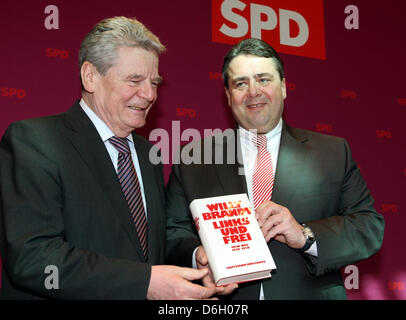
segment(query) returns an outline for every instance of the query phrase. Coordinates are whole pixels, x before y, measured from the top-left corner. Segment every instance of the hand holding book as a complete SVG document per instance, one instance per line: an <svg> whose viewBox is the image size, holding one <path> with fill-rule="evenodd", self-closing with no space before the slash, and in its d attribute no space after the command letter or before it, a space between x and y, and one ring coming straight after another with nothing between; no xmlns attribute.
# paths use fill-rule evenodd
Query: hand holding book
<svg viewBox="0 0 406 320"><path fill-rule="evenodd" d="M267 242L273 239L285 244L294 249L298 249L303 247L306 241L306 239L302 232L303 226L299 224L289 210L289 209L271 201L265 201L260 204L256 210L256 217L263 234Z"/></svg>
<svg viewBox="0 0 406 320"><path fill-rule="evenodd" d="M210 268L208 258L203 246L199 246L196 252L196 256L195 256L198 269L208 269L208 273L207 274L202 280L204 286L210 288L216 286L211 269ZM237 283L233 283L225 286L217 287L216 290L216 294L219 295L227 295L231 293L236 289L238 288L238 284Z"/></svg>

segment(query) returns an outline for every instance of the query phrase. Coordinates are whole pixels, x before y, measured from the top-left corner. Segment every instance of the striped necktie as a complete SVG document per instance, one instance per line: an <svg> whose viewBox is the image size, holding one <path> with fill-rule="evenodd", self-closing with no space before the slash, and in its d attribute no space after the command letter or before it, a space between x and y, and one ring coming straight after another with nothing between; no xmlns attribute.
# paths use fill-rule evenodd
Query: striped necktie
<svg viewBox="0 0 406 320"><path fill-rule="evenodd" d="M148 229L146 217L140 186L132 159L130 150L127 139L114 136L109 139L109 142L119 151L117 172L123 191L128 203L132 218L134 222L145 258L148 261Z"/></svg>
<svg viewBox="0 0 406 320"><path fill-rule="evenodd" d="M267 148L267 140L266 136L258 135L252 140L256 145L258 150L257 157L252 180L253 191L254 205L254 210L263 202L271 199L274 180L274 176L271 156Z"/></svg>

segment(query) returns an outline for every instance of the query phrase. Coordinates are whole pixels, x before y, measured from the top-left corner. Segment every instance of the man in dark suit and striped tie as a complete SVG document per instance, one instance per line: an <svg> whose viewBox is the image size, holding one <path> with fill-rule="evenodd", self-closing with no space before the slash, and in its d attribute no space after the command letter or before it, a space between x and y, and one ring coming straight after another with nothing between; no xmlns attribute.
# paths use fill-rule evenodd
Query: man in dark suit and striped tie
<svg viewBox="0 0 406 320"><path fill-rule="evenodd" d="M80 73L82 84L82 98L63 114L13 123L6 131L0 145L0 214L0 245L3 269L0 297L6 299L64 298L71 299L163 299L208 298L221 289L213 287L208 288L190 282L204 277L207 271L164 265L166 224L165 217L164 181L161 166L152 164L149 160L150 143L133 131L145 125L147 114L157 98L157 88L161 81L158 71L158 56L164 49L158 38L136 20L123 17L116 17L99 22L82 42L79 55ZM56 286L46 285L48 267L57 271Z"/></svg>
<svg viewBox="0 0 406 320"><path fill-rule="evenodd" d="M346 299L346 292L340 271L341 267L368 258L379 250L383 241L384 225L383 217L375 211L370 193L351 155L351 151L345 139L290 127L282 117L284 102L287 96L283 63L276 51L264 41L257 39L245 39L231 48L224 59L223 75L228 103L238 125L231 140L227 134L195 142L188 149L202 151L199 157L200 163L182 163L174 165L167 189L168 223L169 246L176 246L178 254L170 257L176 263L191 265L191 257L195 255L198 268L210 268L204 250L201 246L196 250L198 243L188 206L194 199L232 194L247 193L256 211L256 215L277 267L270 278L243 284L229 297L236 299ZM208 276L203 280L209 283L212 279Z"/></svg>

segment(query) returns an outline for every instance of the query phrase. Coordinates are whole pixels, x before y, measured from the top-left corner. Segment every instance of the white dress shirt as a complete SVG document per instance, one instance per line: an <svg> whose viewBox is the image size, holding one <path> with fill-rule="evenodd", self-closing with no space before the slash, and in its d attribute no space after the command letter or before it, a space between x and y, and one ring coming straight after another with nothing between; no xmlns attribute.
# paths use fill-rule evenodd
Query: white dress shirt
<svg viewBox="0 0 406 320"><path fill-rule="evenodd" d="M82 98L80 104L83 110L90 119L94 125L102 140L110 157L116 171L117 173L118 159L119 153L117 149L107 140L115 135L111 130L94 112L85 102ZM145 212L147 215L147 209L142 178L141 171L139 164L138 157L135 148L133 139L132 134L129 134L127 138L129 141L129 145L134 166L136 171L140 186Z"/></svg>

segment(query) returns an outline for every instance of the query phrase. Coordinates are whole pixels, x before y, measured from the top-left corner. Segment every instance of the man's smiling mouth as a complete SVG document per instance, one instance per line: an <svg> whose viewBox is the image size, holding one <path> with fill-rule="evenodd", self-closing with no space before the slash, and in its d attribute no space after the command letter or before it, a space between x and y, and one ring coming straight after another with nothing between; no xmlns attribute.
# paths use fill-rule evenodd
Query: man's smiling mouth
<svg viewBox="0 0 406 320"><path fill-rule="evenodd" d="M256 104L251 104L247 105L248 108L253 109L264 107L266 103L258 103Z"/></svg>

